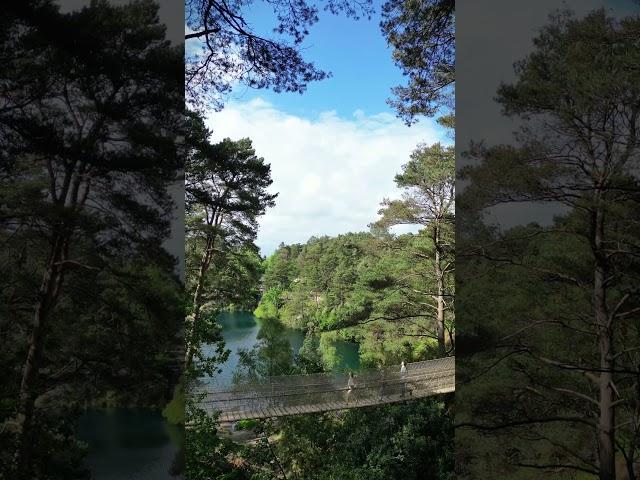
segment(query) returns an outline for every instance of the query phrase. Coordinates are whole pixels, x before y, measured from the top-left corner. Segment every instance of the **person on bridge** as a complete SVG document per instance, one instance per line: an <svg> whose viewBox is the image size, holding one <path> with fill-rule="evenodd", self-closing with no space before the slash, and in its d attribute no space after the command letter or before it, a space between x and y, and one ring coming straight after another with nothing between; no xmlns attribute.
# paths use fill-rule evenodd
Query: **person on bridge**
<svg viewBox="0 0 640 480"><path fill-rule="evenodd" d="M401 388L402 388L401 392L401 396L404 397L406 390L406 382L405 377L406 379L406 371L407 371L405 362L403 361L402 360L400 369L401 379Z"/></svg>
<svg viewBox="0 0 640 480"><path fill-rule="evenodd" d="M349 403L351 393L355 387L355 378L353 374L353 372L349 372L347 386L348 387L347 394L347 403Z"/></svg>

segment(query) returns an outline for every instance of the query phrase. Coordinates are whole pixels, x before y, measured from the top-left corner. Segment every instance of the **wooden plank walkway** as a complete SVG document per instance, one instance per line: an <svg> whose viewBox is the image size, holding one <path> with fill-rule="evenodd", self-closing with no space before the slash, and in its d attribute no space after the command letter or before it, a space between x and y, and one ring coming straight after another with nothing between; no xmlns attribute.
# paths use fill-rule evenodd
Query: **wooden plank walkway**
<svg viewBox="0 0 640 480"><path fill-rule="evenodd" d="M245 419L258 419L348 409L398 402L451 392L455 391L455 356L427 361L406 364L406 372L400 373L400 366L386 367L382 369L368 370L356 372L354 389L348 390L348 375L331 373L304 375L293 375L272 377L255 382L236 385L226 390L217 390L207 387L196 392L201 396L200 407L209 412L219 412L221 422L232 422Z"/></svg>

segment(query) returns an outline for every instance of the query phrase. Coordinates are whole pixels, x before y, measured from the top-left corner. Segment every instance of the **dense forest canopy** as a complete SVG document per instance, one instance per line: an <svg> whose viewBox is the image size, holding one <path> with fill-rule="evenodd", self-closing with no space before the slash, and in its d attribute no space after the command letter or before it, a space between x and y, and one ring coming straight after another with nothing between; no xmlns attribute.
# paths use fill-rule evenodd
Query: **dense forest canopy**
<svg viewBox="0 0 640 480"><path fill-rule="evenodd" d="M324 237L311 239L304 245L281 246L273 255L267 258L263 280L264 293L255 313L259 318L280 318L286 326L306 331L311 335L321 335L329 345L331 339L342 338L356 340L360 345L361 362L365 365L398 364L403 360L412 361L436 356L438 346L434 312L425 307L416 307L424 295L417 294L407 297L409 290L418 290L420 279L429 277L430 271L418 272L414 264L414 251L428 251L429 239L409 234L394 238L379 238L369 233L339 235L334 238ZM404 277L410 271L417 276L415 283L406 284ZM330 366L332 360L328 351L326 360Z"/></svg>

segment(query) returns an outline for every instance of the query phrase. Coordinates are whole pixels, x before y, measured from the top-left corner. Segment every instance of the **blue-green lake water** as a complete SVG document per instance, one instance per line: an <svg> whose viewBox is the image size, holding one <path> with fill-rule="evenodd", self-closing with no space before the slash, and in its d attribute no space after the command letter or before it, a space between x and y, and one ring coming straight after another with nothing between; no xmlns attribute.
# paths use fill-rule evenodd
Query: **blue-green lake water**
<svg viewBox="0 0 640 480"><path fill-rule="evenodd" d="M226 348L231 351L229 357L222 367L222 372L211 380L218 385L229 385L233 383L233 375L238 367L240 357L238 353L242 349L249 350L259 342L258 337L262 322L249 312L225 312L220 315L219 319ZM336 348L336 354L338 359L335 369L357 369L359 365L359 349L356 343L340 340L335 340L332 345ZM297 354L303 344L304 338L304 332L284 327L283 334L290 344L292 353Z"/></svg>
<svg viewBox="0 0 640 480"><path fill-rule="evenodd" d="M182 432L180 427L167 423L160 412L147 409L116 408L110 409L90 410L80 418L78 426L78 437L88 444L89 451L86 461L92 472L92 478L99 480L164 480L180 478L171 476L169 472L177 451Z"/></svg>

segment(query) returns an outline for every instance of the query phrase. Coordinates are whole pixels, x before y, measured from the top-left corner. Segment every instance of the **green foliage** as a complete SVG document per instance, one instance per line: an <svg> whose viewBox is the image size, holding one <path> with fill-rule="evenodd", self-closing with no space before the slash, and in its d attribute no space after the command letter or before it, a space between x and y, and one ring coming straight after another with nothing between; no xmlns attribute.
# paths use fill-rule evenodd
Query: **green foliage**
<svg viewBox="0 0 640 480"><path fill-rule="evenodd" d="M273 288L282 289L288 289L291 284L296 278L297 271L295 267L295 260L300 253L301 245L295 245L287 246L280 243L279 249L265 260L265 273L263 277L263 287L268 290Z"/></svg>
<svg viewBox="0 0 640 480"><path fill-rule="evenodd" d="M332 344L338 333L358 342L362 359L369 365L429 358L437 354L435 341L432 337L433 323L431 312L409 306L407 300L421 296L410 290L423 287L419 282L433 282L430 264L418 256L427 257L433 249L431 240L424 231L416 234L379 238L367 233L347 234L332 238L314 238L304 245L282 246L267 260L264 278L277 278L272 269L289 272L283 281L265 283L269 288L265 291L255 314L262 318L279 318L286 326L308 331L308 338L320 332L319 343L325 367L329 368L337 362ZM412 283L404 281L409 271Z"/></svg>
<svg viewBox="0 0 640 480"><path fill-rule="evenodd" d="M420 145L394 180L405 192L401 200L385 200L380 211L381 218L371 226L374 233L351 233L332 238L312 238L304 245L281 245L275 253L265 261L263 284L265 290L256 313L259 317L280 318L287 326L309 332L349 330L349 335L361 344L361 353L366 365L430 357L453 350L454 317L453 312L453 233L454 147L436 144L431 146ZM425 227L417 233L395 236L389 232L390 227L402 224L418 224ZM325 366L331 366L337 361L327 336L322 336L321 343Z"/></svg>
<svg viewBox="0 0 640 480"><path fill-rule="evenodd" d="M295 367L302 373L318 373L328 370L321 351L321 347L320 336L312 332L308 332L305 336L302 347L301 347L297 357L295 359Z"/></svg>
<svg viewBox="0 0 640 480"><path fill-rule="evenodd" d="M166 418L169 423L176 425L184 425L185 421L185 394L183 385L180 384L175 387L173 396L171 400L164 408L162 412L164 418Z"/></svg>
<svg viewBox="0 0 640 480"><path fill-rule="evenodd" d="M281 297L282 292L279 288L272 287L265 291L261 298L257 308L253 312L256 317L263 319L278 318L279 314L278 310L283 304ZM266 270L269 271L269 265Z"/></svg>
<svg viewBox="0 0 640 480"><path fill-rule="evenodd" d="M437 340L439 357L454 351L453 325L454 309L454 228L455 156L453 146L443 146L439 143L429 146L420 144L412 154L408 163L403 165L402 172L395 177L395 182L404 192L401 200L384 199L379 213L381 218L370 226L372 231L381 236L387 236L390 228L399 225L420 225L424 227L416 241L405 246L416 261L415 266L407 266L409 274L401 274L402 280L396 280L404 289L404 296L413 298L408 304L424 306L431 305L434 311L435 325L432 336ZM426 315L403 308L394 316L403 318ZM423 281L415 283L407 280L412 277Z"/></svg>
<svg viewBox="0 0 640 480"><path fill-rule="evenodd" d="M570 452L576 452L589 461L593 461L593 452L585 446L593 444L594 438L587 424L573 422L571 418L588 418L594 415L589 404L576 396L552 391L555 387L588 395L591 388L583 375L576 375L570 370L562 371L536 359L562 357L564 362L583 362L587 365L597 361L590 333L584 330L584 319L591 316L589 294L579 287L565 285L550 272L557 271L588 279L591 261L588 244L577 236L554 232L564 222L559 219L558 225L544 229L537 225L514 228L497 241L495 246L487 250L487 254L526 262L525 266L505 265L497 270L491 261L479 259L463 263L460 275L463 280L458 306L470 319L460 333L465 351L474 352L473 356L459 363L458 376L463 381L507 355L488 371L456 391L458 422L485 425L500 425L515 421L516 426L482 433L462 428L456 434L460 456L465 459L460 473L463 478L473 478L487 468L486 458L490 458L499 478L537 479L542 477L539 469L524 469L517 464L535 464L551 459L561 464L572 464L588 468L588 464L577 462ZM512 347L497 352L490 347L505 337L522 329ZM548 440L533 442L526 441L528 435ZM549 272L535 275L528 266ZM566 478L578 478L570 469L566 469ZM481 342L484 351L475 352L477 342ZM492 270L490 278L482 274ZM514 402L517 393L522 400ZM558 478L549 473L548 478Z"/></svg>
<svg viewBox="0 0 640 480"><path fill-rule="evenodd" d="M334 332L323 332L320 337L318 349L321 353L322 362L325 370L329 371L333 371L340 362L335 344L335 336Z"/></svg>
<svg viewBox="0 0 640 480"><path fill-rule="evenodd" d="M260 423L259 421L251 419L244 419L246 420L241 420L237 422L236 421L235 428L237 430L250 430L259 427Z"/></svg>
<svg viewBox="0 0 640 480"><path fill-rule="evenodd" d="M413 224L438 226L442 223L451 223L453 218L453 206L455 183L455 153L453 145L445 146L438 143L429 146L421 144L413 151L407 164L403 165L402 172L395 177L396 186L405 190L405 195L402 200L385 200L379 213L381 217L373 226L374 230L382 229L386 230L391 226L403 224Z"/></svg>
<svg viewBox="0 0 640 480"><path fill-rule="evenodd" d="M196 480L209 480L213 479L226 480L242 480L246 478L245 469L240 465L232 463L231 459L238 455L241 447L219 432L218 420L216 416L207 413L195 407L196 406L188 400L186 414L190 422L190 428L185 428L185 443L183 455L184 465L177 469L187 472L189 478Z"/></svg>
<svg viewBox="0 0 640 480"><path fill-rule="evenodd" d="M249 350L239 350L240 361L238 369L234 374L234 381L239 382L293 373L293 363L294 357L291 351L291 345L284 333L285 328L277 319L271 318L261 320L261 327L258 334L258 342Z"/></svg>
<svg viewBox="0 0 640 480"><path fill-rule="evenodd" d="M278 458L293 477L313 480L348 479L357 480L374 479L385 480L390 479L441 480L453 478L453 429L452 418L444 403L427 399L403 404L349 410L344 412L290 417L282 421L278 441L275 446Z"/></svg>
<svg viewBox="0 0 640 480"><path fill-rule="evenodd" d="M208 414L198 406L199 396L192 390L202 376L215 376L228 355L217 319L220 312L227 309L252 310L260 297L260 279L263 273L263 262L254 243L257 232L257 218L273 205L276 196L266 190L271 185L270 166L257 156L249 139L234 141L227 139L215 144L209 142L210 133L199 115L189 111L188 152L185 170L186 212L186 291L188 296L186 337L187 341L186 370L183 379L183 389L187 392L185 422L188 426L184 453L184 465L177 465L176 469L190 478L244 479L245 467L233 463L240 448L219 432L217 418ZM267 343L259 353L272 360L265 372L277 371L280 366L290 364L290 350L286 350L289 357L281 355L282 350ZM243 357L247 366L246 376L262 374L260 369L256 374L252 368L253 352L244 352Z"/></svg>
<svg viewBox="0 0 640 480"><path fill-rule="evenodd" d="M451 0L389 0L383 3L381 29L393 51L393 59L408 79L408 85L393 88L396 99L388 101L408 124L414 123L419 115L434 115L443 105L453 109L453 96L452 87L455 80L455 2ZM447 122L453 117L449 116Z"/></svg>
<svg viewBox="0 0 640 480"><path fill-rule="evenodd" d="M220 463L223 453L227 460L234 459L233 474L249 479L269 479L282 477L326 480L340 478L363 480L370 478L382 479L453 479L453 430L451 397L437 399L433 398L399 404L319 414L282 417L276 421L264 420L239 422L235 429L251 429L263 438L244 446L218 443L210 445L209 462L216 467L211 471L221 475L231 465ZM308 334L299 355L292 356L290 346L283 334L283 326L276 320L263 321L256 348L241 353L241 365L236 381L263 378L270 375L318 372L324 367L318 353L324 349L323 344L329 344L339 336L339 332L330 332L321 335Z"/></svg>
<svg viewBox="0 0 640 480"><path fill-rule="evenodd" d="M257 232L257 218L273 205L277 195L271 194L266 189L271 185L270 166L257 156L249 139L234 141L227 139L212 145L209 140L210 134L199 114L188 112L187 156L185 168L186 240L186 291L190 301L187 306L186 337L187 350L185 364L187 369L195 369L191 376L196 377L204 373L213 374L216 365L223 362L226 357L216 317L222 309L253 309L260 295L258 285L263 266L254 242ZM202 352L202 345L216 344L215 354L206 359Z"/></svg>

